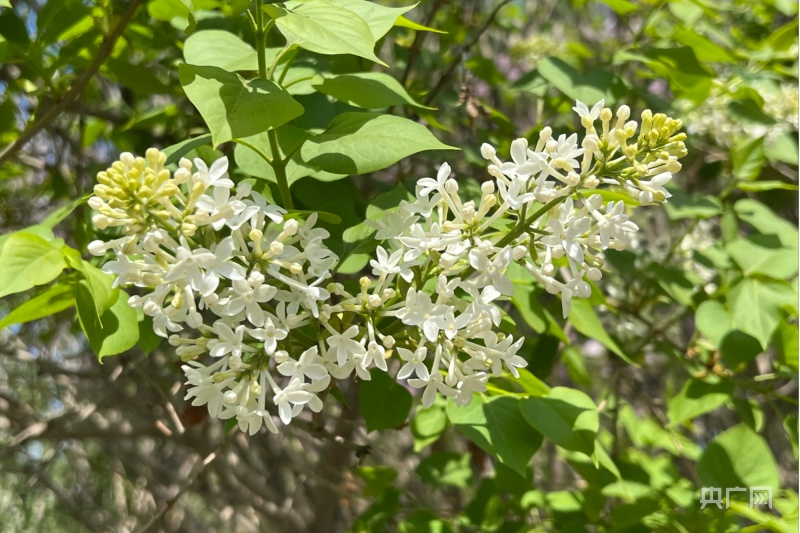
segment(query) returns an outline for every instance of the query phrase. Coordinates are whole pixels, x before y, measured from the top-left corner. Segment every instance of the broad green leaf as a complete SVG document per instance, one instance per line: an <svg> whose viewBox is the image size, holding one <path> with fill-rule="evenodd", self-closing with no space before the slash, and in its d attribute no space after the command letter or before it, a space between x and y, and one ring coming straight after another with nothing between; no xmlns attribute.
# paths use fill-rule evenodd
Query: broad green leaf
<svg viewBox="0 0 800 533"><path fill-rule="evenodd" d="M497 397L487 400L478 395L474 395L471 403L466 406L457 406L452 402L447 403L447 415L454 427L486 452L494 456L502 463L508 466L524 477L530 460L542 442L542 436L527 423L519 408L521 399L504 396Z"/></svg>
<svg viewBox="0 0 800 533"><path fill-rule="evenodd" d="M772 162L783 162L792 165L798 166L798 141L797 136L785 132L775 135L771 134L765 140L764 148L766 157Z"/></svg>
<svg viewBox="0 0 800 533"><path fill-rule="evenodd" d="M766 160L763 137L743 141L736 145L732 151L732 158L733 176L739 180L748 181L756 180L760 174Z"/></svg>
<svg viewBox="0 0 800 533"><path fill-rule="evenodd" d="M716 409L732 398L734 387L733 382L726 380L719 380L715 382L690 379L676 396L668 400L668 407L667 416L672 424L678 424L695 418Z"/></svg>
<svg viewBox="0 0 800 533"><path fill-rule="evenodd" d="M564 387L556 387L551 389L547 396L532 397L522 400L519 405L522 414L526 421L547 439L559 446L569 450L576 451L589 455L593 454L596 435L599 428L599 419L596 406L590 397L578 390Z"/></svg>
<svg viewBox="0 0 800 533"><path fill-rule="evenodd" d="M692 48L699 61L704 62L719 62L732 63L736 62L736 58L729 51L698 32L695 28L690 29L682 26L676 26L672 38L676 41Z"/></svg>
<svg viewBox="0 0 800 533"><path fill-rule="evenodd" d="M528 277L528 283L518 282L514 282L514 294L512 297L512 302L525 321L532 329L538 333L542 333L547 330L548 325L546 317L542 308L537 299L538 292Z"/></svg>
<svg viewBox="0 0 800 533"><path fill-rule="evenodd" d="M778 490L780 483L778 470L772 453L765 440L746 425L741 424L728 429L711 440L696 464L697 473L703 486L724 487L770 487L774 491Z"/></svg>
<svg viewBox="0 0 800 533"><path fill-rule="evenodd" d="M562 60L553 57L544 59L537 64L537 72L553 86L566 95L571 100L580 100L590 106L604 98L607 106L612 104L623 95L623 86L611 71L593 71L585 73L580 73Z"/></svg>
<svg viewBox="0 0 800 533"><path fill-rule="evenodd" d="M367 431L396 428L404 424L412 407L413 399L410 393L394 379L384 372L375 368L371 372L372 380L362 381L359 386L359 405L366 424Z"/></svg>
<svg viewBox="0 0 800 533"><path fill-rule="evenodd" d="M413 201L414 197L410 191L400 182L395 188L376 197L369 205L366 210L366 220L375 220L381 217L385 211L397 209L403 200L409 201Z"/></svg>
<svg viewBox="0 0 800 533"><path fill-rule="evenodd" d="M627 0L600 0L605 4L609 6L613 11L620 15L626 15L634 12L638 10L639 6Z"/></svg>
<svg viewBox="0 0 800 533"><path fill-rule="evenodd" d="M728 302L734 326L758 340L762 348L766 349L769 344L771 336L780 322L782 307L797 307L797 293L789 284L776 281L762 281L750 278L744 278L731 288L728 297Z"/></svg>
<svg viewBox="0 0 800 533"><path fill-rule="evenodd" d="M800 354L798 332L798 327L797 323L790 323L786 318L782 318L779 328L775 335L774 340L778 354L779 359L782 363L796 372L798 371L798 359Z"/></svg>
<svg viewBox="0 0 800 533"><path fill-rule="evenodd" d="M721 352L725 362L730 368L734 368L740 364L750 361L763 351L758 341L754 337L735 328L730 314L723 304L715 300L708 300L701 303L697 310L695 317L695 323L698 331L704 335L711 343L713 347Z"/></svg>
<svg viewBox="0 0 800 533"><path fill-rule="evenodd" d="M168 165L177 164L181 158L185 156L190 152L200 146L210 145L212 141L212 137L211 134L204 134L178 143L165 148L162 150L167 156L166 164Z"/></svg>
<svg viewBox="0 0 800 533"><path fill-rule="evenodd" d="M12 6L10 2L10 0L0 0L0 8L12 8Z"/></svg>
<svg viewBox="0 0 800 533"><path fill-rule="evenodd" d="M71 202L56 209L46 216L38 225L43 228L53 228L73 213L75 209L87 202L90 195L88 194L76 199Z"/></svg>
<svg viewBox="0 0 800 533"><path fill-rule="evenodd" d="M416 472L424 483L436 486L454 486L464 488L470 485L473 476L471 463L469 454L461 454L453 452L443 452L435 452L421 461L417 467Z"/></svg>
<svg viewBox="0 0 800 533"><path fill-rule="evenodd" d="M438 399L433 405L427 408L419 409L413 417L410 424L413 437L414 437L414 451L418 452L439 439L442 435L447 427L448 421L444 406L445 400Z"/></svg>
<svg viewBox="0 0 800 533"><path fill-rule="evenodd" d="M198 66L211 66L220 68L227 71L258 71L258 57L255 49L232 33L221 30L205 30L193 33L185 42L183 52L186 63ZM270 50L267 64L271 64L277 55L278 49Z"/></svg>
<svg viewBox="0 0 800 533"><path fill-rule="evenodd" d="M236 138L245 138L282 125L303 113L303 107L286 92L273 82L266 80L258 79L247 82L239 76L216 67L188 65L184 64L179 66L180 81L187 95L203 117L211 132L214 147Z"/></svg>
<svg viewBox="0 0 800 533"><path fill-rule="evenodd" d="M60 239L48 241L37 235L23 231L12 234L4 242L0 256L0 297L25 291L35 286L47 283L56 278L66 266L63 250L64 242Z"/></svg>
<svg viewBox="0 0 800 533"><path fill-rule="evenodd" d="M94 300L85 283L81 282L77 284L76 298L79 322L90 344L101 362L104 356L119 354L135 346L139 338L139 324L135 310L128 305L128 294L119 289L116 300L111 307L102 314L99 320L96 315L96 308Z"/></svg>
<svg viewBox="0 0 800 533"><path fill-rule="evenodd" d="M13 310L0 321L0 329L16 324L25 323L55 314L74 305L75 303L75 287L70 283L62 282L51 286L17 307Z"/></svg>
<svg viewBox="0 0 800 533"><path fill-rule="evenodd" d="M393 8L384 6L376 2L364 0L330 0L332 4L342 7L355 13L367 23L373 38L376 42L385 35L398 21L404 14L414 8L417 4L409 6Z"/></svg>
<svg viewBox="0 0 800 533"><path fill-rule="evenodd" d="M745 238L739 238L727 244L726 249L733 259L746 275L760 274L779 279L788 279L798 274L798 254L797 247L784 247L776 235L755 234Z"/></svg>
<svg viewBox="0 0 800 533"><path fill-rule="evenodd" d="M692 306L693 298L696 288L695 284L687 278L687 273L682 269L656 263L652 268L654 274L658 284L669 296L677 302L687 307Z"/></svg>
<svg viewBox="0 0 800 533"><path fill-rule="evenodd" d="M90 263L80 258L80 254L75 250L70 249L67 258L68 265L78 271L83 279L79 281L79 285L83 285L86 290L88 290L94 302L96 310L96 317L99 321L102 316L116 301L118 297L119 288L111 287L115 278L111 275L106 273L94 266Z"/></svg>
<svg viewBox="0 0 800 533"><path fill-rule="evenodd" d="M142 313L139 322L139 337L137 344L145 356L148 356L152 351L156 349L164 339L154 332L152 318Z"/></svg>
<svg viewBox="0 0 800 533"><path fill-rule="evenodd" d="M571 303L571 307L569 315L569 319L577 331L589 338L594 339L627 362L635 366L639 366L625 354L616 342L609 336L588 300L580 298L574 298Z"/></svg>
<svg viewBox="0 0 800 533"><path fill-rule="evenodd" d="M147 95L168 93L172 92L172 87L164 82L153 74L152 70L141 64L135 64L127 59L118 59L110 58L106 63L105 67L119 83L130 89L134 92L143 95Z"/></svg>
<svg viewBox="0 0 800 533"><path fill-rule="evenodd" d="M365 174L386 168L409 155L428 150L447 150L456 148L441 143L422 125L398 116L354 112L340 114L332 122L325 132L308 140L301 149L302 158L308 164L325 171L341 174Z"/></svg>
<svg viewBox="0 0 800 533"><path fill-rule="evenodd" d="M677 189L670 190L672 195L666 203L662 204L666 212L670 219L675 220L683 219L708 218L719 215L722 211L722 206L720 201L716 197L709 195L689 195Z"/></svg>
<svg viewBox="0 0 800 533"><path fill-rule="evenodd" d="M274 18L277 27L290 45L294 44L312 52L327 55L350 54L367 59L386 66L374 53L375 41L367 22L352 11L323 0L310 0L302 2L287 2L284 9L269 5L264 7L265 13Z"/></svg>
<svg viewBox="0 0 800 533"><path fill-rule="evenodd" d="M365 481L365 487L363 492L364 496L381 496L387 489L393 485L398 476L398 472L391 468L379 466L377 467L360 467L355 469L355 473Z"/></svg>
<svg viewBox="0 0 800 533"><path fill-rule="evenodd" d="M668 80L671 88L674 93L698 103L704 101L710 93L715 73L709 69L707 65L699 62L692 48L687 46L682 47L662 48L648 46L634 52L623 50L614 55L614 64L620 64L632 61L640 61L646 64L655 74Z"/></svg>
<svg viewBox="0 0 800 533"><path fill-rule="evenodd" d="M360 73L345 74L326 78L312 85L320 92L331 96L344 103L366 109L382 109L399 105L409 105L431 109L415 101L407 92L403 86L390 75L379 72L364 72Z"/></svg>
<svg viewBox="0 0 800 533"><path fill-rule="evenodd" d="M334 174L318 170L305 163L300 156L299 147L313 135L300 128L287 124L277 130L278 143L281 156L284 160L289 154L293 155L286 162L285 173L290 186L298 180L305 177L313 175L318 181L334 181L346 177L341 174ZM264 132L244 139L236 139L237 145L234 154L237 166L248 175L268 180L277 184L277 179L273 168L263 156L272 159L272 147L268 134Z"/></svg>
<svg viewBox="0 0 800 533"><path fill-rule="evenodd" d="M734 210L738 218L749 224L755 228L761 233L766 235L773 234L778 236L785 247L797 247L798 239L798 230L797 226L780 217L769 208L763 204L755 200L746 198L738 201L734 204Z"/></svg>

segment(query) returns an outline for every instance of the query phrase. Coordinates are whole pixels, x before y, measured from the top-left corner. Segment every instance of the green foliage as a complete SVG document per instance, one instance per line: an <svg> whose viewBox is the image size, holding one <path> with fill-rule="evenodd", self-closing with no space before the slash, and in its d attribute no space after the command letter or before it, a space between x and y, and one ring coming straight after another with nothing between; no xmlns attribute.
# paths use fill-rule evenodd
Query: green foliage
<svg viewBox="0 0 800 533"><path fill-rule="evenodd" d="M579 126L566 116L575 100L629 105L634 119L647 107L681 117L689 131L687 163L670 185L669 203L633 221L642 228L639 248L602 256L604 276L590 298L573 300L568 320L561 320L561 305L525 272L507 272L516 286L502 330L529 339L520 351L529 369L489 380L488 391L463 408L441 398L425 410L395 378L397 355L387 355L388 373L376 370L357 384L357 402L337 387L330 391L342 404L312 420L312 427L331 428L324 420L362 416L366 431L348 433L373 448L373 453L335 465L354 474L331 495L356 531L796 531L797 433L798 328L797 131L797 4L789 1L619 0L509 3L494 13L495 3L426 2L416 6L361 0L307 0L270 3L243 0L150 0L134 13L108 51L104 44L126 10L125 2L0 2L0 57L6 74L0 111L0 142L9 146L56 109L56 116L0 165L3 234L0 241L0 330L47 355L51 332L65 328L77 350L93 351L98 359L136 349L126 362L176 350L153 334L152 319L135 313L98 260L82 254L91 240L115 235L115 228L95 229L82 207L96 172L108 165L108 152L142 152L151 145L163 146L172 169L183 156L209 161L227 154L233 181L247 180L295 219L316 213L342 263L336 267L350 291L379 243L370 222L412 197L413 183L450 158L461 189L479 202L486 169L478 148L484 140L506 152L514 137L534 138L547 125L570 133ZM771 514L748 507L745 492L725 510L700 509L700 488L772 487L776 506ZM26 495L40 479L79 479L43 468L24 472L15 492ZM97 58L102 60L73 105L58 107ZM140 496L130 488L100 502L109 509ZM43 504L51 515L75 520L63 502ZM30 395L54 404L62 385L50 389ZM232 482L223 475L196 485L200 491ZM603 199L636 204L617 191L602 191ZM311 502L309 495L289 493L280 501ZM72 528L73 522L52 521L37 529ZM111 494L106 484L81 483L83 488ZM98 474L118 482L117 463ZM216 515L183 528L210 528ZM57 462L64 448L42 442ZM14 395L30 386L8 377ZM42 204L65 205L43 218ZM34 452L27 451L14 461L33 461ZM296 478L281 489L303 486Z"/></svg>

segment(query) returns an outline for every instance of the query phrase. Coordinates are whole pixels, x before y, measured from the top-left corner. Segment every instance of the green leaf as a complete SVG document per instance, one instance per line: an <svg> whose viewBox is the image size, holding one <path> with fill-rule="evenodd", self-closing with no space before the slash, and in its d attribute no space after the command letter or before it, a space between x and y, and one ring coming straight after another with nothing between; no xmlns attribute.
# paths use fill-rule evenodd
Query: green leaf
<svg viewBox="0 0 800 533"><path fill-rule="evenodd" d="M729 51L698 32L696 28L687 28L683 26L676 26L672 36L674 40L682 44L689 46L693 49L698 60L702 62L719 62L732 63L736 62L736 58Z"/></svg>
<svg viewBox="0 0 800 533"><path fill-rule="evenodd" d="M569 319L577 331L589 338L594 339L627 362L635 366L639 366L625 354L616 342L607 334L594 309L588 300L579 298L574 298L571 303L571 307L569 315Z"/></svg>
<svg viewBox="0 0 800 533"><path fill-rule="evenodd" d="M738 143L732 151L732 158L733 176L737 179L747 181L752 181L757 179L766 161L766 157L764 151L763 137L751 139Z"/></svg>
<svg viewBox="0 0 800 533"><path fill-rule="evenodd" d="M398 476L397 471L391 468L379 466L377 467L360 467L355 470L356 474L365 481L365 487L363 492L364 496L371 497L381 496L386 490L393 485Z"/></svg>
<svg viewBox="0 0 800 533"><path fill-rule="evenodd" d="M689 195L677 189L670 190L672 195L666 203L662 204L669 218L673 220L703 218L708 218L719 215L722 211L722 206L720 201L716 197L709 195Z"/></svg>
<svg viewBox="0 0 800 533"><path fill-rule="evenodd" d="M367 431L396 428L404 424L412 407L413 399L410 393L386 373L378 369L372 369L371 373L372 379L368 381L362 381L359 386L359 405L366 424Z"/></svg>
<svg viewBox="0 0 800 533"><path fill-rule="evenodd" d="M12 234L5 239L0 256L0 297L25 291L35 286L47 283L56 278L66 266L63 250L64 242L60 239L49 241L35 234L23 231Z"/></svg>
<svg viewBox="0 0 800 533"><path fill-rule="evenodd" d="M55 314L72 306L75 304L75 288L73 284L62 282L46 288L46 289L14 309L0 321L0 329L16 324L25 323Z"/></svg>
<svg viewBox="0 0 800 533"><path fill-rule="evenodd" d="M205 30L193 33L185 42L183 52L186 63L198 66L211 66L220 68L227 71L258 71L258 57L255 49L230 32L221 30ZM278 50L272 50L267 65L277 56Z"/></svg>
<svg viewBox="0 0 800 533"><path fill-rule="evenodd" d="M646 64L655 74L668 80L671 88L674 93L698 103L704 101L708 96L710 92L715 73L698 60L693 49L689 46L666 48L662 48L647 46L633 53L625 49L614 56L614 63L618 64L633 61L640 61Z"/></svg>
<svg viewBox="0 0 800 533"><path fill-rule="evenodd" d="M101 362L104 356L119 354L135 346L139 338L139 328L136 311L128 305L128 294L119 289L117 298L110 308L104 312L98 321L94 300L85 283L81 282L77 284L76 298L79 322L89 342Z"/></svg>
<svg viewBox="0 0 800 533"><path fill-rule="evenodd" d="M524 477L530 460L542 443L543 437L527 423L520 410L521 399L507 396L501 396L486 400L478 395L474 395L471 403L466 406L457 406L452 402L448 402L446 410L449 419L456 429L485 451L494 456L502 463L508 466Z"/></svg>
<svg viewBox="0 0 800 533"><path fill-rule="evenodd" d="M703 486L722 487L770 487L776 492L780 485L779 475L775 460L766 441L746 425L741 424L728 429L711 440L697 463L697 473Z"/></svg>
<svg viewBox="0 0 800 533"><path fill-rule="evenodd" d="M364 58L386 66L374 53L375 40L367 22L352 11L323 0L309 0L302 2L286 2L286 11L271 5L263 6L266 13L275 19L276 26L285 37L288 45L296 45L312 52L327 55L349 54Z"/></svg>
<svg viewBox="0 0 800 533"><path fill-rule="evenodd" d="M795 191L799 190L798 186L796 185L776 180L763 180L765 181L747 182L739 182L736 186L741 190L749 192L759 192L775 190L788 190Z"/></svg>
<svg viewBox="0 0 800 533"><path fill-rule="evenodd" d="M445 486L447 485L464 488L470 485L473 476L470 458L470 454L460 454L452 452L434 452L419 463L416 472L424 483L436 486Z"/></svg>
<svg viewBox="0 0 800 533"><path fill-rule="evenodd" d="M378 3L364 0L331 0L331 3L337 6L342 7L355 13L367 23L375 43L386 34L398 22L402 15L414 8L417 4L409 6L395 8L383 6Z"/></svg>
<svg viewBox="0 0 800 533"><path fill-rule="evenodd" d="M634 12L638 10L639 6L627 0L600 0L605 4L609 6L613 11L620 15L626 15Z"/></svg>
<svg viewBox="0 0 800 533"><path fill-rule="evenodd" d="M612 104L623 95L623 86L611 71L593 71L585 73L580 73L562 60L550 57L540 61L537 66L538 73L571 100L579 100L591 106L601 99L605 99L607 105Z"/></svg>
<svg viewBox="0 0 800 533"><path fill-rule="evenodd" d="M423 409L419 409L411 421L411 429L414 440L414 451L418 452L439 439L442 435L447 427L448 421L444 406L444 401L438 399L432 406Z"/></svg>
<svg viewBox="0 0 800 533"><path fill-rule="evenodd" d="M404 16L400 16L395 22L394 25L400 27L405 27L417 31L424 31L437 33L442 34L447 34L448 32L422 25L409 19Z"/></svg>
<svg viewBox="0 0 800 533"><path fill-rule="evenodd" d="M386 168L409 155L428 150L447 150L456 148L441 143L422 125L401 117L371 113L353 113L341 113L331 123L325 132L308 140L301 149L302 158L310 165L325 171L340 174L365 174Z"/></svg>
<svg viewBox="0 0 800 533"><path fill-rule="evenodd" d="M172 92L172 88L156 76L152 70L141 64L135 64L126 59L118 59L110 58L106 63L106 67L116 80L136 93L143 95L147 95L168 93Z"/></svg>
<svg viewBox="0 0 800 533"><path fill-rule="evenodd" d="M99 321L102 316L114 303L118 298L119 288L111 287L115 278L111 275L106 273L86 261L82 260L78 252L70 249L71 254L67 255L67 261L69 265L80 273L83 279L79 283L88 291L94 302L96 311L96 317Z"/></svg>
<svg viewBox="0 0 800 533"><path fill-rule="evenodd" d="M727 380L703 381L696 379L690 379L676 396L668 400L668 407L667 416L672 424L678 424L695 418L716 409L732 398L734 387L733 383Z"/></svg>
<svg viewBox="0 0 800 533"><path fill-rule="evenodd" d="M762 281L750 278L744 278L732 287L728 296L728 302L732 317L734 327L758 340L762 348L767 349L770 339L781 319L781 312L784 307L797 307L797 294L790 284L776 281Z"/></svg>
<svg viewBox="0 0 800 533"><path fill-rule="evenodd" d="M723 359L728 367L734 368L755 358L762 350L758 340L750 335L735 328L730 314L723 304L714 300L707 300L700 304L695 315L696 329L705 336L711 343L713 347L722 353Z"/></svg>
<svg viewBox="0 0 800 533"><path fill-rule="evenodd" d="M555 387L550 390L547 396L532 397L522 400L519 407L525 420L540 433L560 447L590 455L594 452L594 446L597 432L599 428L599 419L596 406L589 396L579 390L563 387Z"/></svg>
<svg viewBox="0 0 800 533"><path fill-rule="evenodd" d="M796 166L798 165L798 141L797 136L786 132L773 135L771 131L769 136L765 138L765 144L764 148L766 157L772 162L782 162Z"/></svg>
<svg viewBox="0 0 800 533"><path fill-rule="evenodd" d="M290 96L287 92L271 81L258 79L247 82L239 76L216 67L204 66L196 66L183 64L179 66L179 79L187 95L203 117L211 132L214 147L236 138L243 138L266 131L270 128L282 125L303 114L303 107Z"/></svg>
<svg viewBox="0 0 800 533"><path fill-rule="evenodd" d="M327 78L313 85L319 92L331 96L344 103L366 109L382 109L399 105L409 105L429 109L435 109L424 106L413 99L407 92L403 86L390 75L378 72L363 72L361 73L345 74Z"/></svg>
<svg viewBox="0 0 800 533"><path fill-rule="evenodd" d="M765 205L755 200L745 198L738 201L734 204L734 210L738 218L754 227L762 234L773 234L778 236L784 246L789 247L796 247L799 239L797 226L780 217Z"/></svg>
<svg viewBox="0 0 800 533"><path fill-rule="evenodd" d="M168 165L177 164L181 158L185 156L193 150L200 146L210 145L212 141L212 137L211 134L204 134L178 143L165 148L162 151L166 154L167 158L166 164Z"/></svg>
<svg viewBox="0 0 800 533"><path fill-rule="evenodd" d="M787 279L796 276L798 272L798 251L796 247L784 247L776 235L755 234L746 238L739 238L727 244L725 248L733 259L746 275L760 274L779 279Z"/></svg>

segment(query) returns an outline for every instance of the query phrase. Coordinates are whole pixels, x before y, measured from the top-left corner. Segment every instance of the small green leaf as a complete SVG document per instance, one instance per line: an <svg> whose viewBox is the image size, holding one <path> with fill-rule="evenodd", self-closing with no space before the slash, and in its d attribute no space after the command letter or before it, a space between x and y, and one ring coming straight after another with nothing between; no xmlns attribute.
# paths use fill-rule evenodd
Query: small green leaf
<svg viewBox="0 0 800 533"><path fill-rule="evenodd" d="M350 54L367 59L386 66L374 53L375 40L366 21L352 11L323 0L310 0L303 2L289 2L285 3L286 11L274 6L265 6L266 13L274 18L277 27L290 45L294 44L312 52L327 55Z"/></svg>
<svg viewBox="0 0 800 533"><path fill-rule="evenodd" d="M217 67L227 71L258 71L258 57L255 49L230 32L221 30L205 30L193 33L185 42L183 52L186 63L192 65ZM267 59L270 65L277 55L278 50L271 50Z"/></svg>
<svg viewBox="0 0 800 533"><path fill-rule="evenodd" d="M368 381L362 381L359 386L359 405L366 424L367 431L396 428L404 424L412 407L413 399L410 393L386 373L378 369L373 369L371 373L372 379Z"/></svg>
<svg viewBox="0 0 800 533"><path fill-rule="evenodd" d="M473 476L470 458L470 454L460 454L452 452L434 452L419 463L416 472L424 483L436 486L445 486L447 485L464 488L470 485Z"/></svg>
<svg viewBox="0 0 800 533"><path fill-rule="evenodd" d="M713 347L721 352L724 360L728 367L733 368L742 363L746 363L763 351L758 341L750 335L735 328L730 314L723 304L714 300L706 300L699 305L695 317L696 329L705 336L711 343Z"/></svg>
<svg viewBox="0 0 800 533"><path fill-rule="evenodd" d="M448 32L440 30L420 24L409 19L404 16L401 16L395 21L394 25L398 27L403 27L411 29L417 31L424 31L437 33L442 34L447 34Z"/></svg>
<svg viewBox="0 0 800 533"><path fill-rule="evenodd" d="M386 168L409 155L428 150L447 150L456 148L441 143L423 126L410 120L396 116L354 112L340 114L332 122L325 132L308 140L301 149L302 158L308 164L325 171L340 174L365 174Z"/></svg>
<svg viewBox="0 0 800 533"><path fill-rule="evenodd" d="M695 418L716 409L732 398L734 387L732 382L726 380L706 381L695 379L690 379L676 396L668 400L668 407L667 416L672 424L678 424Z"/></svg>
<svg viewBox="0 0 800 533"><path fill-rule="evenodd" d="M328 77L313 85L319 92L331 96L344 103L366 109L382 109L399 105L409 105L429 109L435 109L424 106L413 99L407 92L403 86L390 75L378 72L364 72L360 73L343 74L333 77Z"/></svg>
<svg viewBox="0 0 800 533"><path fill-rule="evenodd" d="M25 323L52 315L71 307L75 304L75 288L72 283L62 282L51 286L30 299L13 310L0 321L0 329L17 324Z"/></svg>
<svg viewBox="0 0 800 533"><path fill-rule="evenodd" d="M212 141L212 137L211 134L204 134L178 143L165 148L162 150L167 156L166 164L168 165L177 164L181 158L185 156L190 152L200 146L210 145Z"/></svg>
<svg viewBox="0 0 800 533"><path fill-rule="evenodd" d="M764 142L763 137L743 141L736 145L732 151L732 158L733 176L739 180L748 181L752 181L757 179L761 172L762 168L766 162L766 157L764 151Z"/></svg>
<svg viewBox="0 0 800 533"><path fill-rule="evenodd" d="M599 319L594 309L587 299L574 298L571 303L571 307L569 315L569 319L577 331L589 338L594 339L627 362L635 366L639 366L625 354L616 342L608 334Z"/></svg>
<svg viewBox="0 0 800 533"><path fill-rule="evenodd" d="M775 190L785 190L796 191L800 189L797 185L776 180L763 180L765 181L745 182L739 182L736 186L741 190L749 192L759 192Z"/></svg>
<svg viewBox="0 0 800 533"><path fill-rule="evenodd" d="M596 406L590 397L578 390L564 387L555 387L550 390L547 396L532 397L522 400L519 406L523 416L527 422L546 438L562 448L590 455L594 452L594 446L597 432L599 428L599 419Z"/></svg>
<svg viewBox="0 0 800 533"><path fill-rule="evenodd" d="M697 462L697 473L703 486L724 487L770 487L776 492L780 485L778 469L771 451L765 440L746 425L741 424L733 427L718 435L709 442L708 446Z"/></svg>
<svg viewBox="0 0 800 533"><path fill-rule="evenodd" d="M77 284L76 298L79 322L89 342L101 362L103 357L121 353L135 346L139 338L139 324L135 310L128 305L128 294L121 290L118 291L117 299L109 309L103 313L98 321L94 299L83 281Z"/></svg>
<svg viewBox="0 0 800 533"><path fill-rule="evenodd" d="M708 218L719 215L722 211L722 207L721 203L717 198L710 195L690 195L676 189L670 191L672 195L666 203L662 204L669 218L673 220L687 219Z"/></svg>
<svg viewBox="0 0 800 533"><path fill-rule="evenodd" d="M266 131L270 128L282 125L303 113L303 107L284 90L271 81L260 79L247 82L239 76L216 67L204 66L197 66L182 64L178 67L181 83L187 95L203 117L211 132L214 147L236 138L244 138Z"/></svg>
<svg viewBox="0 0 800 533"><path fill-rule="evenodd" d="M412 419L411 424L411 430L414 437L414 451L418 452L439 439L442 435L447 427L448 421L444 406L444 401L440 400L428 408L418 410Z"/></svg>
<svg viewBox="0 0 800 533"><path fill-rule="evenodd" d="M530 426L522 415L519 406L523 399L501 396L487 400L475 394L470 405L458 407L452 402L447 403L447 415L454 427L486 452L494 456L502 463L508 466L524 477L530 460L542 444L543 436Z"/></svg>
<svg viewBox="0 0 800 533"><path fill-rule="evenodd" d="M537 66L537 72L553 86L563 93L571 100L579 100L591 106L601 99L605 99L607 105L613 104L621 95L624 87L611 71L595 71L584 73L580 73L563 61L557 58L549 57L540 61Z"/></svg>
<svg viewBox="0 0 800 533"><path fill-rule="evenodd" d="M5 239L0 256L0 297L21 292L36 286L50 282L58 276L66 266L65 258L62 249L65 243L60 239L49 241L35 234L23 231L12 234Z"/></svg>

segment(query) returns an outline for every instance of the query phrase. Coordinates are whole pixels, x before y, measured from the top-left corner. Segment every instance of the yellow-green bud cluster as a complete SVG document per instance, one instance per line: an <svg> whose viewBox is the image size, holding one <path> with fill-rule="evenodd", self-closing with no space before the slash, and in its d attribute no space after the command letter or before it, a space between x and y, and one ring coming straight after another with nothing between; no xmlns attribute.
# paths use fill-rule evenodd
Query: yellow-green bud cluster
<svg viewBox="0 0 800 533"><path fill-rule="evenodd" d="M98 183L94 188L94 196L90 200L90 205L97 213L92 220L100 230L110 226L123 226L127 235L139 234L150 228L157 219L165 223L173 217L172 198L180 192L169 170L165 168L166 155L153 147L146 151L146 158L136 157L129 153L124 153L107 169L97 174Z"/></svg>

